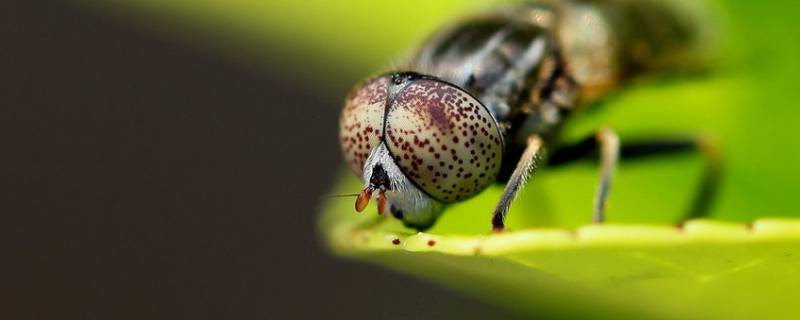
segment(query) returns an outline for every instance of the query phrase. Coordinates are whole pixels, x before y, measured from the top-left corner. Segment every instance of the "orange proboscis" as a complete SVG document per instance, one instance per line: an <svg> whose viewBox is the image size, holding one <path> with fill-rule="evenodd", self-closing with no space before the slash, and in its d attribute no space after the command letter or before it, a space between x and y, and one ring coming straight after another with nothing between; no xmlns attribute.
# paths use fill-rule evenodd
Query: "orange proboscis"
<svg viewBox="0 0 800 320"><path fill-rule="evenodd" d="M357 212L362 212L366 207L368 205L372 195L372 190L368 189L364 189L358 196L355 203L355 208Z"/></svg>
<svg viewBox="0 0 800 320"><path fill-rule="evenodd" d="M378 213L379 215L383 215L386 210L386 205L387 207L388 202L386 198L385 193L384 191L380 191L377 201L378 201Z"/></svg>

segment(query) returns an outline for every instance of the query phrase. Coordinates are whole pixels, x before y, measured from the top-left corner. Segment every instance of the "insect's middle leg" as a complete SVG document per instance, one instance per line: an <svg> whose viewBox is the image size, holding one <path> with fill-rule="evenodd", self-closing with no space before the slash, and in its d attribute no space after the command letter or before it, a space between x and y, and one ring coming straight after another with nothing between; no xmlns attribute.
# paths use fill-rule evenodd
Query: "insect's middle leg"
<svg viewBox="0 0 800 320"><path fill-rule="evenodd" d="M596 224L605 221L605 211L606 203L610 190L612 178L619 160L620 148L620 143L617 134L612 130L608 128L603 128L594 135L586 138L575 144L562 147L554 151L548 160L548 165L554 166L571 162L577 160L582 159L599 152L600 162L600 180L596 193L593 211L593 220Z"/></svg>
<svg viewBox="0 0 800 320"><path fill-rule="evenodd" d="M712 140L700 138L650 138L626 143L620 147L617 141L613 142L619 150L620 157L624 160L634 160L652 156L692 152L699 152L703 157L706 164L700 187L684 219L703 217L707 214L718 189L721 175L721 158L717 146ZM598 143L602 143L599 135L595 137L588 137L575 144L556 149L551 155L548 162L550 166L560 165L587 158L598 151ZM600 146L603 173L597 199L595 210L595 221L602 221L602 206L608 190L606 175L608 173L606 160L613 157L609 155L610 150L603 151L607 148ZM600 219L597 219L598 209L600 214ZM614 153L613 158L618 157Z"/></svg>

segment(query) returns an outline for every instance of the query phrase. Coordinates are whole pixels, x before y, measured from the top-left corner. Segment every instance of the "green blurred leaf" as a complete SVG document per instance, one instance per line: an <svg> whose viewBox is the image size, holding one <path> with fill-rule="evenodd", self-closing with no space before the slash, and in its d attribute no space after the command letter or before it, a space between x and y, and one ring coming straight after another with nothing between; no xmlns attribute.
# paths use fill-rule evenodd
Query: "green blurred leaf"
<svg viewBox="0 0 800 320"><path fill-rule="evenodd" d="M701 220L691 221L682 226L643 224L620 224L590 225L569 229L558 227L536 227L542 222L528 219L542 212L527 210L537 205L522 197L523 209L516 207L511 214L511 231L501 234L489 234L489 214L501 189L497 187L449 210L437 225L427 233L415 233L390 217L378 217L373 209L363 214L353 213L353 199L333 198L325 204L320 226L331 248L338 254L378 264L397 271L421 276L524 314L587 318L686 319L796 319L800 314L800 307L794 302L800 281L800 219L761 219L749 224ZM344 193L360 189L360 182L347 174L333 192ZM591 212L586 208L583 219L588 220Z"/></svg>
<svg viewBox="0 0 800 320"><path fill-rule="evenodd" d="M375 216L353 218L350 202L336 201L326 208L328 213L323 226L332 248L340 254L380 264L398 271L422 276L526 314L584 318L713 319L797 319L800 309L795 302L796 291L800 286L800 220L759 220L751 225L692 220L682 227L643 225L601 225L580 227L575 232L562 229L528 229L497 234L457 235L446 233L415 233L405 230L393 220L375 221Z"/></svg>
<svg viewBox="0 0 800 320"><path fill-rule="evenodd" d="M105 1L73 0L87 8L116 16L146 28L155 28L154 32L166 34L175 39L181 39L195 45L211 47L251 66L270 69L279 68L305 78L318 86L358 78L379 70L400 58L442 22L469 11L474 11L488 4L475 1L445 0L429 1L418 0L396 1L347 0L343 1L308 0L300 2L287 0L243 0L229 1L207 0L111 0Z"/></svg>

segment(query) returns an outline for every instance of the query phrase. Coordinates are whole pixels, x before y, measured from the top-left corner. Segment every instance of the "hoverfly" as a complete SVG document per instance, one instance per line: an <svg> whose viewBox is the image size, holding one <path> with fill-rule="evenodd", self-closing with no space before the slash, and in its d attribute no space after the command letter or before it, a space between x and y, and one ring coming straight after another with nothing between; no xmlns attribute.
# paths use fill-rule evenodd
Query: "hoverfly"
<svg viewBox="0 0 800 320"><path fill-rule="evenodd" d="M657 138L622 144L612 128L600 128L595 134L579 141L563 141L558 133L572 116L639 76L666 73L684 66L698 40L695 25L683 17L679 11L656 2L634 1L581 1L577 0L516 5L466 19L438 31L400 68L368 79L357 85L347 97L340 119L340 142L346 163L366 184L355 201L355 210L362 212L372 198L376 199L379 213L389 212L410 227L423 230L431 226L449 204L470 198L495 182L505 182L505 188L491 219L493 230L504 230L505 218L514 198L541 165L558 166L589 157L599 157L601 174L593 208L594 222L602 222L612 179L618 160L670 153L698 151L705 157L706 169L700 191L689 213L690 217L702 216L707 210L719 178L719 158L712 143L700 138Z"/></svg>

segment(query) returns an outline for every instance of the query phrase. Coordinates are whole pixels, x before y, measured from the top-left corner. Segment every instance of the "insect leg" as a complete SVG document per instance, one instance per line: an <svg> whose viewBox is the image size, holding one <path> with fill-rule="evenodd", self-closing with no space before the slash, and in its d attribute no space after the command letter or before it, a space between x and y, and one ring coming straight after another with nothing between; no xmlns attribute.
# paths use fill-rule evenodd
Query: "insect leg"
<svg viewBox="0 0 800 320"><path fill-rule="evenodd" d="M530 178L537 167L541 156L543 141L538 135L533 135L528 138L526 147L515 169L509 179L493 214L492 222L493 230L497 231L501 231L505 228L504 221L511 204L519 190L523 188L528 179Z"/></svg>
<svg viewBox="0 0 800 320"><path fill-rule="evenodd" d="M610 188L610 184L619 159L620 147L619 138L615 132L607 127L599 131L596 136L596 140L600 145L601 175L600 181L595 199L593 221L596 223L602 223L605 219L605 210L606 202Z"/></svg>
<svg viewBox="0 0 800 320"><path fill-rule="evenodd" d="M622 156L623 160L633 159L640 159L645 157L690 152L698 152L703 156L705 163L704 173L698 190L688 210L684 220L695 218L703 217L707 215L718 189L720 181L722 168L722 162L720 153L717 144L712 140L707 138L699 137L697 138L672 138L650 139L636 141L622 146Z"/></svg>
<svg viewBox="0 0 800 320"><path fill-rule="evenodd" d="M700 187L686 215L685 219L702 217L706 215L718 189L721 170L721 158L716 144L712 140L701 138L650 138L627 142L620 147L620 158L624 161L643 159L647 157L690 152L699 152L705 160L705 168ZM587 158L594 152L596 152L598 139L594 137L589 137L575 144L560 148L554 151L548 160L548 165L556 166Z"/></svg>
<svg viewBox="0 0 800 320"><path fill-rule="evenodd" d="M599 151L600 163L600 179L595 199L593 213L593 220L596 224L605 221L605 207L610 188L611 181L620 155L620 145L618 137L614 131L608 128L604 128L599 131L593 136L588 137L575 144L562 147L554 151L548 161L548 165L554 166L572 162L576 160L585 159Z"/></svg>

